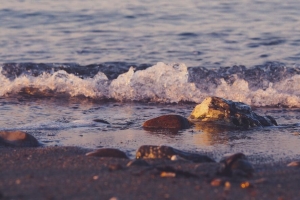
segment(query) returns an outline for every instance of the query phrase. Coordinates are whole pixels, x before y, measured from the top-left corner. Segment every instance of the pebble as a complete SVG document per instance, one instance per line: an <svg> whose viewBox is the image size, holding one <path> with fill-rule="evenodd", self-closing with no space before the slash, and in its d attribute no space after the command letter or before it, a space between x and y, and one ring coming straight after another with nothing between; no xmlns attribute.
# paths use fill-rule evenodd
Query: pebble
<svg viewBox="0 0 300 200"><path fill-rule="evenodd" d="M35 137L25 132L21 131L0 131L0 146L4 146L19 147L35 147L39 146L39 143Z"/></svg>
<svg viewBox="0 0 300 200"><path fill-rule="evenodd" d="M176 173L170 172L161 172L160 175L162 177L169 177L173 178L176 177Z"/></svg>
<svg viewBox="0 0 300 200"><path fill-rule="evenodd" d="M164 115L146 121L146 122L143 123L143 127L145 128L160 129L185 129L190 127L191 125L187 118L183 117L179 115Z"/></svg>
<svg viewBox="0 0 300 200"><path fill-rule="evenodd" d="M255 186L253 184L247 181L243 182L240 184L240 186L243 190L244 189L249 188Z"/></svg>
<svg viewBox="0 0 300 200"><path fill-rule="evenodd" d="M223 158L220 162L221 165L219 169L218 170L217 174L227 176L233 176L237 175L240 176L251 177L254 171L254 170L251 164L243 153L237 153L230 156Z"/></svg>
<svg viewBox="0 0 300 200"><path fill-rule="evenodd" d="M210 182L211 186L215 186L213 187L220 186L222 183L223 185L223 180L219 178L216 178L214 179Z"/></svg>
<svg viewBox="0 0 300 200"><path fill-rule="evenodd" d="M167 159L171 160L172 158L175 159L179 159L179 157L184 159L187 160L200 163L203 162L215 162L214 160L205 155L201 155L201 154L187 152L176 149L172 147L166 146L145 145L144 145L140 147L139 148L136 153L136 158L139 159L143 159L147 158L154 159ZM177 157L173 157L175 155Z"/></svg>

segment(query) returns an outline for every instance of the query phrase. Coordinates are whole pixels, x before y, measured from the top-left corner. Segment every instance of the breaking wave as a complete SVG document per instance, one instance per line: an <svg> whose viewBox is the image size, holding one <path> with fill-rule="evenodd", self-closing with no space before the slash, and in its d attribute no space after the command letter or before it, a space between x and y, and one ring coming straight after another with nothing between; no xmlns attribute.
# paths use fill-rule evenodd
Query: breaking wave
<svg viewBox="0 0 300 200"><path fill-rule="evenodd" d="M0 81L2 86L0 89L0 97L6 97L16 95L30 95L43 97L52 96L59 96L74 97L81 96L98 100L113 99L119 101L146 101L172 103L183 102L192 102L199 103L207 96L217 96L246 103L255 106L262 107L266 106L275 107L281 106L286 107L300 107L300 68L295 66L291 67L287 67L280 63L269 63L251 68L247 68L243 66L226 67L215 69L209 69L202 67L197 67L189 68L184 64L167 64L160 62L155 65L141 65L137 66L129 63L109 63L98 65L80 66L76 64L35 64L31 63L17 64L3 64L0 68Z"/></svg>

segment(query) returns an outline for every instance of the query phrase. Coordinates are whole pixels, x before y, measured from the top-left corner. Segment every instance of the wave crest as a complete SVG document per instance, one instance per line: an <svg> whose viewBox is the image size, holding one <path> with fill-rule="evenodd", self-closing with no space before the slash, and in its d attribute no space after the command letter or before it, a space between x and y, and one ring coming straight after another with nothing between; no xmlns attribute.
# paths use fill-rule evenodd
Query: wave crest
<svg viewBox="0 0 300 200"><path fill-rule="evenodd" d="M201 68L189 68L184 64L167 64L161 62L142 70L136 70L133 66L126 72L119 75L114 79L108 78L106 74L100 71L91 77L83 77L75 74L69 73L65 70L48 70L36 75L23 72L13 78L2 73L3 67L1 67L0 79L2 86L0 89L0 96L4 97L14 95L26 94L38 96L81 96L94 99L114 99L120 101L147 101L173 103L185 101L199 103L207 96L217 96L246 103L255 106L275 106L300 107L300 77L298 68L289 68L280 66L274 67L265 66L248 69L242 66L236 66L229 68L221 68L216 70Z"/></svg>

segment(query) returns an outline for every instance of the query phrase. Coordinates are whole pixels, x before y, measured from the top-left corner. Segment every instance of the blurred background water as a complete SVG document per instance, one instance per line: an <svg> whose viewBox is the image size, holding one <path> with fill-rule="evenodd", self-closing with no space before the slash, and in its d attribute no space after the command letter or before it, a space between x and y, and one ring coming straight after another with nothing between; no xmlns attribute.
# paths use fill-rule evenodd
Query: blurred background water
<svg viewBox="0 0 300 200"><path fill-rule="evenodd" d="M139 64L154 64L158 62L172 63L176 62L185 63L188 67L201 66L208 68L222 66L231 66L239 64L249 67L269 61L276 61L291 65L299 64L300 56L300 12L300 5L298 0L288 0L284 1L274 0L267 1L255 0L218 0L214 1L204 0L169 1L131 0L126 1L112 0L95 1L91 0L44 0L12 0L0 2L0 63L15 62L21 63L28 62L93 64L107 62L129 62Z"/></svg>

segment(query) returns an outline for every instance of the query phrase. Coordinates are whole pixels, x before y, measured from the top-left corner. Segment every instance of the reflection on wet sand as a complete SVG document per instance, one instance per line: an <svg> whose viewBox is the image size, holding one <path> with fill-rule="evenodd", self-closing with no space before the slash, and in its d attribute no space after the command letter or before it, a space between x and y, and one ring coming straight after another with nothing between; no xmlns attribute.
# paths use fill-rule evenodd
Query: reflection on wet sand
<svg viewBox="0 0 300 200"><path fill-rule="evenodd" d="M196 134L193 135L194 140L197 145L212 146L210 145L221 144L228 144L228 142L230 139L230 138L227 132L237 130L234 128L222 125L218 125L210 123L202 123L204 122L200 123L195 124L195 125L194 129L197 130Z"/></svg>
<svg viewBox="0 0 300 200"><path fill-rule="evenodd" d="M232 137L235 135L232 135L234 131L240 130L240 129L227 126L223 125L219 125L212 123L204 122L200 122L202 123L198 123L194 124L193 130L187 132L193 132L192 136L193 140L196 145L208 146L212 146L216 144L223 144L227 145L231 140L235 140L240 138L238 137ZM161 129L149 128L143 127L145 131L154 135L163 135L167 136L171 138L179 136L180 137L184 137L188 136L186 135L179 130L177 129Z"/></svg>

